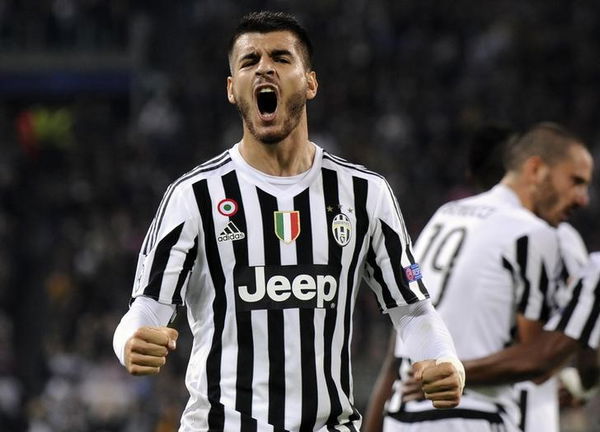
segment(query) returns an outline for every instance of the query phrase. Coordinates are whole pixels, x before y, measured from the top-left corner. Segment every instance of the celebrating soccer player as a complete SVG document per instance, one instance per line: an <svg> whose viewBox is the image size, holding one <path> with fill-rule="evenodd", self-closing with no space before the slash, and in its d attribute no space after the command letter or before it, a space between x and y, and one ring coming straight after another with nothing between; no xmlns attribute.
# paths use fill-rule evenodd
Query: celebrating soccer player
<svg viewBox="0 0 600 432"><path fill-rule="evenodd" d="M414 373L434 407L452 407L458 405L464 382L464 370L456 356L451 337L428 298L397 201L384 177L329 153L308 139L306 103L317 95L318 81L311 65L312 46L306 32L291 15L263 11L244 16L231 40L229 51L230 75L227 80L227 99L240 110L244 133L239 143L178 179L168 188L143 243L133 289L133 303L115 331L114 346L118 358L132 375L157 374L176 345L177 333L167 325L177 305L185 305L194 340L186 378L190 398L181 420L181 431L359 431L362 419L354 404L350 357L353 311L358 288L363 278L375 292L382 311L389 315L414 364Z"/></svg>

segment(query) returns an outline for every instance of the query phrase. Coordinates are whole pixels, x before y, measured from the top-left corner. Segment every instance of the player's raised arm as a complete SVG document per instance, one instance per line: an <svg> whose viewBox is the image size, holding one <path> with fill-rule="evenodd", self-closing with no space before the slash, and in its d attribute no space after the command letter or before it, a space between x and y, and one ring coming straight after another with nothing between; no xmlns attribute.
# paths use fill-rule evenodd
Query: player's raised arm
<svg viewBox="0 0 600 432"><path fill-rule="evenodd" d="M367 264L368 270L365 279L376 295L384 312L388 313L397 332L404 342L408 356L415 362L428 360L418 367L418 381L425 377L430 392L425 396L432 401L435 407L446 408L458 405L464 384L464 370L457 356L453 341L449 331L430 301L428 292L421 278L420 268L413 255L411 241L396 199L388 184L384 182L381 189L379 203L374 215L372 242L373 254Z"/></svg>
<svg viewBox="0 0 600 432"><path fill-rule="evenodd" d="M465 382L465 371L462 364L458 359L451 336L446 326L429 300L425 300L410 306L401 316L397 308L388 311L396 329L403 340L406 351L410 358L415 361L412 369L415 380L421 384L425 397L432 401L434 408L452 408L457 406L460 401Z"/></svg>

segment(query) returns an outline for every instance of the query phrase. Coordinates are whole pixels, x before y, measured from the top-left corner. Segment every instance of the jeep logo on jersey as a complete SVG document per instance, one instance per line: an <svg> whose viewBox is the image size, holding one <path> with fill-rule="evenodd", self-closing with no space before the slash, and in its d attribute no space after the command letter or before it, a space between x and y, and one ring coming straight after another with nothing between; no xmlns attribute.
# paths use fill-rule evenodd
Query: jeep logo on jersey
<svg viewBox="0 0 600 432"><path fill-rule="evenodd" d="M288 266L266 266L248 267L235 271L236 305L239 311L298 308L327 309L335 308L337 294L340 269L330 265L292 265Z"/></svg>
<svg viewBox="0 0 600 432"><path fill-rule="evenodd" d="M300 217L299 211L274 211L274 225L275 233L279 239L288 244L294 241L298 236L300 232Z"/></svg>
<svg viewBox="0 0 600 432"><path fill-rule="evenodd" d="M331 227L333 235L337 243L341 246L346 246L349 242L351 237L352 227L350 220L345 214L339 213L333 219Z"/></svg>

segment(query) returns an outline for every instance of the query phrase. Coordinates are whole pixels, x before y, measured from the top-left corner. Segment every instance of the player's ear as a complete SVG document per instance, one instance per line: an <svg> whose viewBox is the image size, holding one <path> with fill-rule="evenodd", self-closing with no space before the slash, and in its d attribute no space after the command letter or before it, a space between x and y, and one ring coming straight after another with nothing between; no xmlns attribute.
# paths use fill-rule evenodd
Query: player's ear
<svg viewBox="0 0 600 432"><path fill-rule="evenodd" d="M318 87L318 83L316 73L315 71L311 71L307 72L307 87L306 96L307 100L311 100L312 99L316 96Z"/></svg>
<svg viewBox="0 0 600 432"><path fill-rule="evenodd" d="M535 184L539 183L544 180L546 176L548 171L548 167L545 163L540 156L535 155L528 158L523 164L523 173Z"/></svg>
<svg viewBox="0 0 600 432"><path fill-rule="evenodd" d="M231 76L230 75L227 79L227 96L228 100L231 104L235 104L236 103L235 98L233 92L233 80Z"/></svg>

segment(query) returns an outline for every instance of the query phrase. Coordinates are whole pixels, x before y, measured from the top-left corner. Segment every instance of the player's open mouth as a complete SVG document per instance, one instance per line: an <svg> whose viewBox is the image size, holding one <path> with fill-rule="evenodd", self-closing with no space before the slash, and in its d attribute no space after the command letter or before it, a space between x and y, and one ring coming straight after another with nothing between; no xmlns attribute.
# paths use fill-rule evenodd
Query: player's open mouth
<svg viewBox="0 0 600 432"><path fill-rule="evenodd" d="M272 120L275 116L276 111L278 102L277 93L273 87L262 87L257 90L256 96L257 104L259 112L261 119L266 120Z"/></svg>

